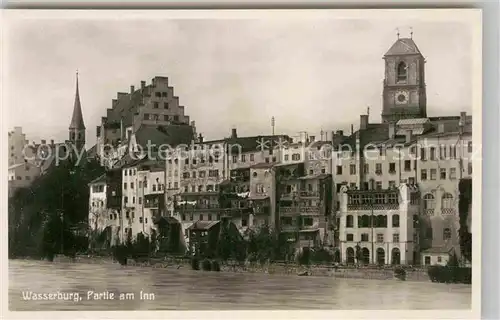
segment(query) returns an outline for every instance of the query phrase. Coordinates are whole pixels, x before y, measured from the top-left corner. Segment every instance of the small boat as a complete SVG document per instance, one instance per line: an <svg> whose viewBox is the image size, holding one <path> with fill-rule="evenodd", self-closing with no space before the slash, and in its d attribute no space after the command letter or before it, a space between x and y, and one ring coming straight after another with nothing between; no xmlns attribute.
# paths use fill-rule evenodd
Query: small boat
<svg viewBox="0 0 500 320"><path fill-rule="evenodd" d="M310 275L309 271L305 271L298 273L298 276L309 276Z"/></svg>

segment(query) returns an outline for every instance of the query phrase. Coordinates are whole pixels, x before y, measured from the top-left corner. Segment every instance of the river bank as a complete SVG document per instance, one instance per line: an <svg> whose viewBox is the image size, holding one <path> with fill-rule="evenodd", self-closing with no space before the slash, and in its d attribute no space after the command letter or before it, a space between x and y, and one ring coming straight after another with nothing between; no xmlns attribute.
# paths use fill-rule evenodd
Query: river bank
<svg viewBox="0 0 500 320"><path fill-rule="evenodd" d="M302 265L288 263L250 264L241 265L234 263L222 263L220 266L220 272L243 273L258 273L282 275L297 275L307 273L308 276L317 277L328 277L354 279L379 280L394 280L394 272L392 268L354 267L339 267L320 265L300 266ZM129 266L173 269L191 269L191 267L189 259L185 259L167 257L163 258L152 258L142 262L137 262L130 258L126 264ZM55 257L54 263L66 262L92 264L117 264L111 256L91 256L81 255L71 258L59 255ZM406 281L430 282L430 279L426 270L406 270ZM201 270L198 272L210 272Z"/></svg>

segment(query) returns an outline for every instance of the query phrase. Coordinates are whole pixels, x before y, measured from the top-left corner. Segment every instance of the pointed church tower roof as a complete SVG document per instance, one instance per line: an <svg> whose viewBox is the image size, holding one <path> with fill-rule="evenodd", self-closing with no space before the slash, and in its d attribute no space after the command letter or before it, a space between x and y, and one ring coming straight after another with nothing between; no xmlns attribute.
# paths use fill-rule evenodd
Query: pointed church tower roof
<svg viewBox="0 0 500 320"><path fill-rule="evenodd" d="M77 71L76 76L76 90L74 106L72 118L69 128L70 129L85 129L85 127L83 119L82 111L79 94L78 73Z"/></svg>
<svg viewBox="0 0 500 320"><path fill-rule="evenodd" d="M421 53L418 48L414 41L410 38L399 38L391 47L384 56L408 55L412 54L412 55L416 54L421 55Z"/></svg>

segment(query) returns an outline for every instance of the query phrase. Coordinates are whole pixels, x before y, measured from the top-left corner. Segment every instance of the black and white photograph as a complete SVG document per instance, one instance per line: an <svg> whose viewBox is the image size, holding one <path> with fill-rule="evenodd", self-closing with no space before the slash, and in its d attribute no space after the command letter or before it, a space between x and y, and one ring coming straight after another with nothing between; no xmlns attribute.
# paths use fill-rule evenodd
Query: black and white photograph
<svg viewBox="0 0 500 320"><path fill-rule="evenodd" d="M454 9L360 10L43 10L10 10L2 15L2 125L6 152L5 229L5 290L11 315L24 311L173 311L317 310L342 313L341 319L367 310L396 311L408 318L428 310L426 318L440 318L440 311L457 312L454 317L475 318L479 316L481 283L481 80L482 56L481 9Z"/></svg>

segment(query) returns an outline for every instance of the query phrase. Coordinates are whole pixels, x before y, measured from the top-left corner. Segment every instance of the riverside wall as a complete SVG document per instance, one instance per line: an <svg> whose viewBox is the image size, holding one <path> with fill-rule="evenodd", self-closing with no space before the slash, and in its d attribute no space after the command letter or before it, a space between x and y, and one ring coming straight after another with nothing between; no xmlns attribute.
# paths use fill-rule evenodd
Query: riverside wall
<svg viewBox="0 0 500 320"><path fill-rule="evenodd" d="M221 272L250 273L260 273L282 275L296 275L307 272L309 276L315 276L356 279L394 280L394 272L392 268L354 267L338 267L319 265L302 266L297 264L275 263L271 263L262 265L258 264L247 264L242 265L235 263L222 263L220 266ZM128 260L127 265L144 267L181 269L191 269L191 265L189 259L167 258L152 258L142 262L137 262L131 259ZM57 255L53 262L68 262L94 264L107 264L116 263L112 257L108 256L78 256L71 258ZM422 281L426 282L430 281L427 271L422 269L406 270L406 281ZM200 270L199 272L209 272Z"/></svg>

